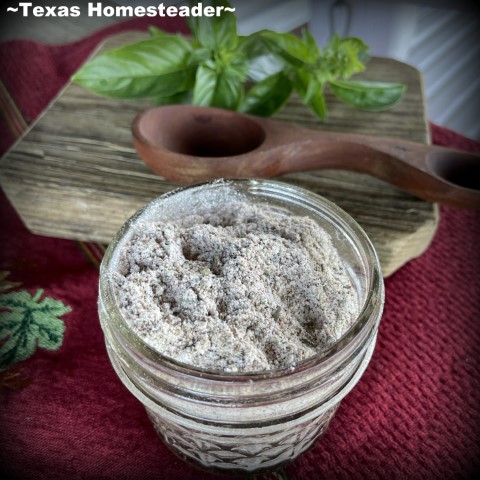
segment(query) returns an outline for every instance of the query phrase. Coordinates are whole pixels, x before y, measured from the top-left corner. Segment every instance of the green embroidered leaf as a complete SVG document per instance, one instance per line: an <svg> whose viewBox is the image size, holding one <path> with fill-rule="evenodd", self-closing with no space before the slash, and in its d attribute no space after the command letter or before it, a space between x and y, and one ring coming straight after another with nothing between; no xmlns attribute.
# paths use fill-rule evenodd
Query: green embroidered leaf
<svg viewBox="0 0 480 480"><path fill-rule="evenodd" d="M26 305L31 299L31 295L26 291L20 291L18 292L12 292L0 295L0 308L6 308L13 309L22 307Z"/></svg>
<svg viewBox="0 0 480 480"><path fill-rule="evenodd" d="M63 321L55 318L49 318L48 320L44 319L42 321L38 321L36 327L38 328L38 332L37 336L38 340L38 347L50 350L57 350L62 344L63 340L63 336L65 328Z"/></svg>
<svg viewBox="0 0 480 480"><path fill-rule="evenodd" d="M0 338L5 338L5 337L13 335L19 326L20 322L18 318L20 316L15 313L11 313L13 314L8 318L2 318L0 325ZM3 311L1 314L2 315Z"/></svg>
<svg viewBox="0 0 480 480"><path fill-rule="evenodd" d="M70 307L66 306L60 301L47 297L40 301L43 292L40 288L33 297L26 291L12 292L0 295L0 339L5 340L0 348L0 370L4 370L12 365L28 358L35 352L37 346L44 349L55 350L62 345L65 327L64 322L58 318L71 311Z"/></svg>
<svg viewBox="0 0 480 480"><path fill-rule="evenodd" d="M10 366L28 358L35 352L35 338L33 335L29 335L26 330L19 329L4 343L0 349L0 370L6 369Z"/></svg>

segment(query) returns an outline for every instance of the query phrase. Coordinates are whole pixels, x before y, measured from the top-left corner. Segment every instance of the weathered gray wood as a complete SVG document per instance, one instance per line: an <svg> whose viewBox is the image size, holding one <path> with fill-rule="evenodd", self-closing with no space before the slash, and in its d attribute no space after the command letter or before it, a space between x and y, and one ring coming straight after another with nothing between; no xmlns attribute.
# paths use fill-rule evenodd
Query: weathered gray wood
<svg viewBox="0 0 480 480"><path fill-rule="evenodd" d="M75 85L69 85L23 138L7 154L0 163L0 183L27 226L33 232L45 235L107 243L125 220L149 200L173 188L171 184L150 172L134 151L131 141L130 125L134 115L150 105L145 101L118 101L96 96ZM333 200L350 213L364 228L377 248L385 275L389 275L407 261L419 255L429 246L438 222L437 206L423 201L369 176L343 171L319 171L282 176L282 180L304 186ZM374 114L355 110L328 96L330 115L328 123L323 126L296 98L278 115L277 119L313 128L348 131L402 138L420 142L429 141L420 73L413 68L390 59L371 58L366 76L372 79L402 81L408 85L408 92L404 101L389 111ZM140 38L138 32L118 35L105 43L104 49Z"/></svg>

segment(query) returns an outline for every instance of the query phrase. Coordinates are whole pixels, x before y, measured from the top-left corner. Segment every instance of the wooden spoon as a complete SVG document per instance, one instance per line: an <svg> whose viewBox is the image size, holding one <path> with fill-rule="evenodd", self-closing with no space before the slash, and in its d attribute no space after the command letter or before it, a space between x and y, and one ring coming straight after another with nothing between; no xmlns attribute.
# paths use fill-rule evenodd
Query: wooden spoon
<svg viewBox="0 0 480 480"><path fill-rule="evenodd" d="M190 184L218 178L266 178L293 172L332 168L346 169L370 174L399 187L425 200L440 202L459 207L480 209L480 157L474 154L401 140L357 134L329 132L300 128L287 124L215 108L184 105L161 106L144 111L135 118L132 129L135 146L139 155L154 172L175 183Z"/></svg>

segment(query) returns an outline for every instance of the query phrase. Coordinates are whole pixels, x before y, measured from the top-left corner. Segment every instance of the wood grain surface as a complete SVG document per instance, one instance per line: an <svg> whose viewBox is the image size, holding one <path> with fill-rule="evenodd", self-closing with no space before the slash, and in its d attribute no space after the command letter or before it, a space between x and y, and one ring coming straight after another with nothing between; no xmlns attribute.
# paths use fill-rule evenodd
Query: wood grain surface
<svg viewBox="0 0 480 480"><path fill-rule="evenodd" d="M146 101L119 101L97 96L72 83L67 86L25 135L0 161L0 183L26 225L33 232L44 235L108 243L126 219L147 202L173 188L172 184L150 172L137 155L132 144L130 128L134 115L151 105ZM377 179L353 172L325 170L321 171L284 175L280 180L305 187L336 202L356 219L369 235L377 250L385 276L389 275L411 259L423 253L430 243L438 223L438 209L436 205L422 201ZM379 113L358 111L326 95L330 113L328 124L322 124L294 97L275 119L316 129L343 131L402 138L423 143L429 142L421 75L416 69L395 60L375 57L369 60L367 71L361 77L376 80L405 82L408 87L406 98L391 110ZM111 38L100 49L104 50L144 37L139 32L122 34Z"/></svg>

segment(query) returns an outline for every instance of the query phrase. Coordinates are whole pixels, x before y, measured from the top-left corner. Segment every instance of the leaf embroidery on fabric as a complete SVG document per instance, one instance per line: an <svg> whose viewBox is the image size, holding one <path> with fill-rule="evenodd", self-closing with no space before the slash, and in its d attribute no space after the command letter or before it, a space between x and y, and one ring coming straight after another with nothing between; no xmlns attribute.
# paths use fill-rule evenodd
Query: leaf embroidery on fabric
<svg viewBox="0 0 480 480"><path fill-rule="evenodd" d="M56 350L62 345L65 325L59 317L71 311L71 308L59 301L49 297L40 300L43 294L43 289L39 289L33 297L28 291L24 291L4 293L0 295L0 339L3 343L0 348L0 370L4 370L17 363L30 357L35 351L37 347L50 350Z"/></svg>

